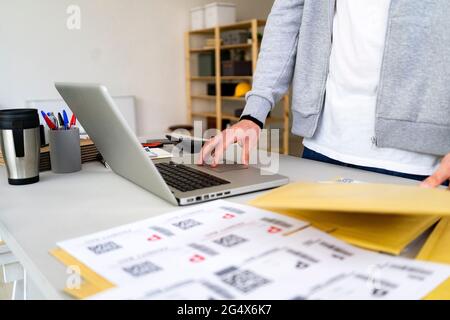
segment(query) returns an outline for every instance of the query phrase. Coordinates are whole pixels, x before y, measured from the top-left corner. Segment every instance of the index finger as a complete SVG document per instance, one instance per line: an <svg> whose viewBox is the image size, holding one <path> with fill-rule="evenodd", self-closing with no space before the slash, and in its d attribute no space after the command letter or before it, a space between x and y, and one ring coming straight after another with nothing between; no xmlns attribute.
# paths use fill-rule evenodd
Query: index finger
<svg viewBox="0 0 450 320"><path fill-rule="evenodd" d="M206 158L211 155L220 141L220 135L218 136L216 136L208 141L203 147L200 152L199 163L197 164L202 165L206 162Z"/></svg>

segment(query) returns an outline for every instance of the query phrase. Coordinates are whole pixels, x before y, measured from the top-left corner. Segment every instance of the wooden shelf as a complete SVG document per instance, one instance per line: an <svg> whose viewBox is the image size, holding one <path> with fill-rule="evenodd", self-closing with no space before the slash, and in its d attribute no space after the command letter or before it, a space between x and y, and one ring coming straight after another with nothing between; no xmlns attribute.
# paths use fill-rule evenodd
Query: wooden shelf
<svg viewBox="0 0 450 320"><path fill-rule="evenodd" d="M191 97L194 99L211 100L216 101L217 97L216 96L204 95L192 95ZM245 98L241 98L229 96L223 96L221 97L222 101L234 101L245 102Z"/></svg>
<svg viewBox="0 0 450 320"><path fill-rule="evenodd" d="M214 81L217 79L213 76L209 76L211 77L205 76L195 76L188 79L191 81Z"/></svg>
<svg viewBox="0 0 450 320"><path fill-rule="evenodd" d="M215 28L204 28L206 29L193 30L189 31L188 34L193 35L205 35L214 34L215 32Z"/></svg>
<svg viewBox="0 0 450 320"><path fill-rule="evenodd" d="M202 48L192 49L191 48L190 53L196 54L194 53L199 53L212 52L216 49L215 48L211 48L207 47L209 48Z"/></svg>
<svg viewBox="0 0 450 320"><path fill-rule="evenodd" d="M251 44L235 44L233 45L223 45L219 48L221 48L221 50L225 50L244 49L248 49L252 48L253 45ZM190 53L194 53L192 54L199 53L211 52L215 51L215 48L213 47L204 47L206 48L202 48L190 49Z"/></svg>
<svg viewBox="0 0 450 320"><path fill-rule="evenodd" d="M191 98L193 99L210 100L215 101L216 99L216 97L215 96L201 95L192 95Z"/></svg>
<svg viewBox="0 0 450 320"><path fill-rule="evenodd" d="M193 111L192 116L197 117L203 117L212 118L216 118L217 116L215 113L211 112L194 112ZM233 121L239 121L240 118L232 115L222 114L222 119Z"/></svg>
<svg viewBox="0 0 450 320"><path fill-rule="evenodd" d="M194 112L193 111L192 116L197 117L201 117L216 118L217 116L215 113L211 112ZM266 123L281 123L285 120L284 119L280 117L269 117L266 119ZM222 114L222 119L234 121L239 121L241 117L237 117L232 115Z"/></svg>
<svg viewBox="0 0 450 320"><path fill-rule="evenodd" d="M246 21L235 23L235 24L220 26L218 27L220 31L226 31L244 29L251 29L253 24L253 20L248 20L250 21ZM215 29L214 27L212 28L208 28L197 30L189 31L190 36L191 35L204 35L213 34L215 33ZM261 27L265 26L266 22L265 20L256 20L257 26Z"/></svg>
<svg viewBox="0 0 450 320"><path fill-rule="evenodd" d="M224 106L225 102L235 102L237 106L242 107L245 103L245 98L239 98L226 96L222 96L221 84L225 81L247 81L251 83L254 77L250 76L221 76L221 70L222 63L221 56L221 50L248 50L247 54L251 56L253 74L255 72L260 48L259 33L259 28L265 25L267 21L254 19L254 20L240 22L236 24L186 32L185 35L185 55L186 77L186 97L188 113L188 122L191 123L194 117L201 117L214 118L216 121L216 128L222 131L222 119L238 122L240 117L224 113ZM193 76L191 71L193 54L206 53L204 52L214 53L216 76ZM283 97L283 107L284 111L282 117L271 117L267 119L267 123L282 123L283 135L283 152L288 155L289 147L289 131L290 123L289 119L290 109L290 99L288 94ZM225 45L221 44L221 33L225 31L236 30L242 30L245 29L251 31L251 43L244 43L232 45ZM214 83L217 91L217 96L211 96L203 94L196 94L193 91L193 81ZM211 39L214 38L215 47L191 48L192 37L197 37L197 41L203 41L207 38ZM214 109L209 112L200 112L194 111L194 104L199 102L199 100L210 101L209 105L214 105Z"/></svg>
<svg viewBox="0 0 450 320"><path fill-rule="evenodd" d="M221 79L221 81L252 81L253 77L251 76L222 76ZM209 77L205 77L197 76L195 77L191 77L190 80L193 81L214 81L217 79L213 76Z"/></svg>
<svg viewBox="0 0 450 320"><path fill-rule="evenodd" d="M248 49L252 48L252 44L235 44L233 45L223 45L221 46L221 50L225 50L240 49Z"/></svg>
<svg viewBox="0 0 450 320"><path fill-rule="evenodd" d="M223 76L222 75L221 80L226 81L240 80L241 81L251 81L253 80L253 76Z"/></svg>
<svg viewBox="0 0 450 320"><path fill-rule="evenodd" d="M229 25L221 26L219 27L220 31L226 31L244 29L251 29L253 25L253 21L255 20L247 20L249 21L244 21ZM266 20L256 20L256 23L257 27L262 27L266 25Z"/></svg>

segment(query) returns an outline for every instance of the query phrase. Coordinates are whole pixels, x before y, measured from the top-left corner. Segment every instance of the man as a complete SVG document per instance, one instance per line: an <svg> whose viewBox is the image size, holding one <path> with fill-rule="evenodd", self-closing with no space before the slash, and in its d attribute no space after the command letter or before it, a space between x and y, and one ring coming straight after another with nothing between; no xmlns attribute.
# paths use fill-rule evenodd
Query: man
<svg viewBox="0 0 450 320"><path fill-rule="evenodd" d="M218 164L228 146L237 141L244 149L244 162L248 162L249 149L254 146L265 121L268 114L292 84L293 94L293 133L304 137L304 158L353 167L422 181L422 187L437 187L450 179L450 32L450 2L443 0L276 0L268 19L252 90L247 96L247 103L240 122L213 139L203 148L201 157L203 162L211 155L213 167Z"/></svg>

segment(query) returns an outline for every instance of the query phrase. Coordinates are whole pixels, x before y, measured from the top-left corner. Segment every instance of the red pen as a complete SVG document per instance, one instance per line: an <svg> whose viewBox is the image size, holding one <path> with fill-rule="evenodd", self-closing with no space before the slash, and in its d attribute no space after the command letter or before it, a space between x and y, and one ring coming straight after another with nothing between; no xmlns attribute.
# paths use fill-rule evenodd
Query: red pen
<svg viewBox="0 0 450 320"><path fill-rule="evenodd" d="M76 125L76 123L77 120L75 114L73 114L71 118L70 124L69 128L73 128L71 127Z"/></svg>
<svg viewBox="0 0 450 320"><path fill-rule="evenodd" d="M44 119L48 126L51 130L56 130L57 128L56 124L53 123L50 119L45 113L46 112L41 111L41 113Z"/></svg>

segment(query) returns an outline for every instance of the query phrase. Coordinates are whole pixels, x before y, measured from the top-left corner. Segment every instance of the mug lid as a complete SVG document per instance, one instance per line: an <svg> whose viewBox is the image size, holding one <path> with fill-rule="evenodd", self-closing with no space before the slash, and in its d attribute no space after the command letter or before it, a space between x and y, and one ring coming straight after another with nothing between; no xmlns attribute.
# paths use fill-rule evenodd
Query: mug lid
<svg viewBox="0 0 450 320"><path fill-rule="evenodd" d="M40 124L39 117L37 109L7 109L3 110L0 110L0 130L25 129L37 128Z"/></svg>

